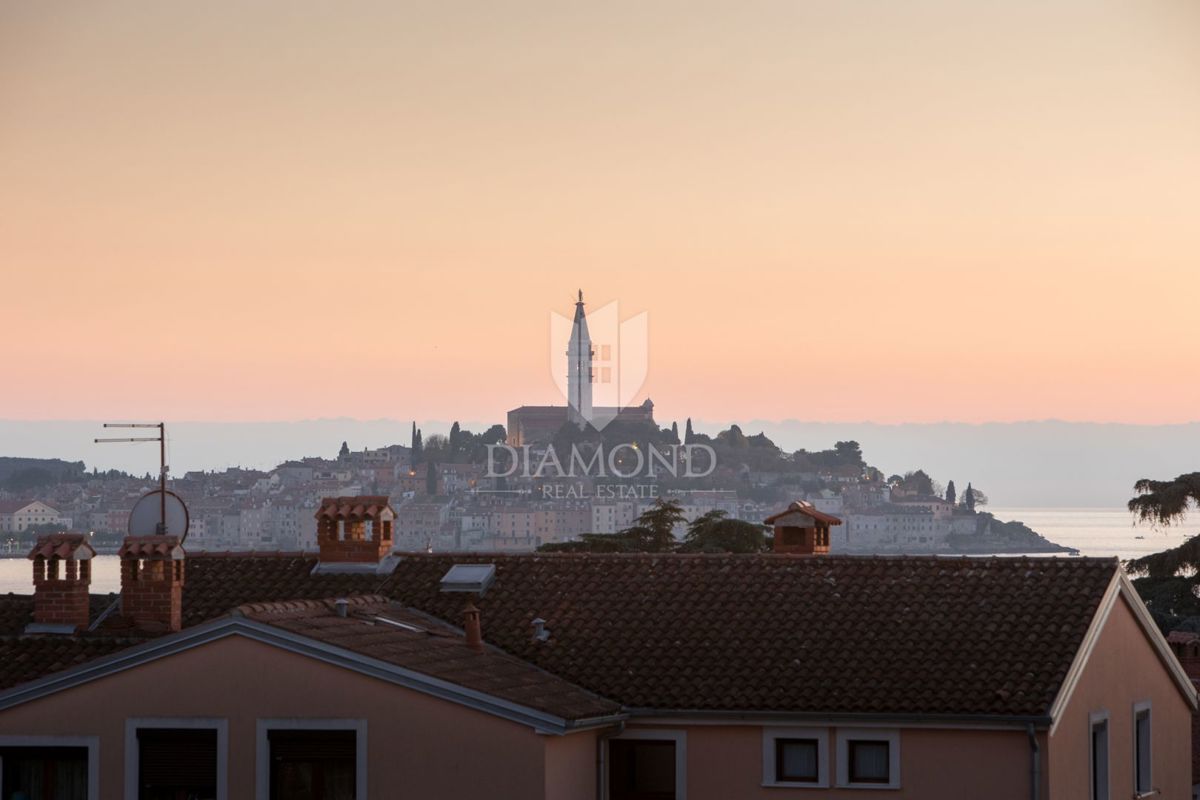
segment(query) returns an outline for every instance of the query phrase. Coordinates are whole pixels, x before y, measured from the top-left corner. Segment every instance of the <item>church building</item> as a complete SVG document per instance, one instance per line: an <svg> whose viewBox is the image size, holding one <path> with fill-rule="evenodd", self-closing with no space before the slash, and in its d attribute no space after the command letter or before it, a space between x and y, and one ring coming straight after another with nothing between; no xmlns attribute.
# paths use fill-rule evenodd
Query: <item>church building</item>
<svg viewBox="0 0 1200 800"><path fill-rule="evenodd" d="M509 411L507 417L507 443L512 446L547 444L568 420L583 428L596 418L613 419L653 423L653 403L648 399L640 405L626 408L593 406L593 385L598 381L593 362L596 353L589 331L581 289L578 294L567 351L567 406L522 406Z"/></svg>

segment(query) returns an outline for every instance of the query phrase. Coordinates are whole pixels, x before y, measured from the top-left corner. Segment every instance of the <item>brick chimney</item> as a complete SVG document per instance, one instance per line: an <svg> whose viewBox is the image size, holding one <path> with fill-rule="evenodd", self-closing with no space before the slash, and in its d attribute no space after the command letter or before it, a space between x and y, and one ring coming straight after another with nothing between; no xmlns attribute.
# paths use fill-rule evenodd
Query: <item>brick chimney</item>
<svg viewBox="0 0 1200 800"><path fill-rule="evenodd" d="M83 533L57 533L40 537L28 557L33 561L34 605L34 625L28 632L50 632L55 629L65 632L88 627L90 614L89 591L91 576L91 558L96 555ZM38 626L54 626L49 631Z"/></svg>
<svg viewBox="0 0 1200 800"><path fill-rule="evenodd" d="M317 532L320 560L323 564L377 564L392 551L395 513L389 504L387 496L357 496L349 497L324 498L315 516L318 524Z"/></svg>
<svg viewBox="0 0 1200 800"><path fill-rule="evenodd" d="M827 554L830 549L830 526L842 524L840 519L816 510L812 504L805 501L797 501L790 504L787 509L764 520L764 524L773 526L774 534L773 553L816 555Z"/></svg>
<svg viewBox="0 0 1200 800"><path fill-rule="evenodd" d="M127 536L119 552L121 563L121 615L141 629L150 632L177 631L181 629L182 593L184 582L185 553L177 536L171 535Z"/></svg>

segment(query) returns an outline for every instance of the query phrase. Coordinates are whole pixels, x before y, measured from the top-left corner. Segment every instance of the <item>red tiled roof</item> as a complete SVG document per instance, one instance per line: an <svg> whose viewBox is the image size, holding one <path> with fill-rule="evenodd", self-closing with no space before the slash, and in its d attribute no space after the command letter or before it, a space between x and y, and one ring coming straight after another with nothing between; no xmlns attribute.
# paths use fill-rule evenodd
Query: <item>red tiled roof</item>
<svg viewBox="0 0 1200 800"><path fill-rule="evenodd" d="M86 535L79 533L57 533L39 537L34 547L27 556L30 560L38 557L47 558L75 558L80 548L86 548L88 558L95 555L94 549L88 544Z"/></svg>
<svg viewBox="0 0 1200 800"><path fill-rule="evenodd" d="M881 557L834 556L813 558L763 555L412 555L400 559L386 593L404 604L449 620L457 611L462 598L438 592L438 580L454 562L495 562L497 578L480 600L485 640L576 684L631 707L723 711L769 710L836 713L1040 716L1047 714L1118 565L1115 559ZM536 616L545 620L550 640L533 644L529 625Z"/></svg>
<svg viewBox="0 0 1200 800"><path fill-rule="evenodd" d="M568 720L580 720L619 713L619 706L492 647L477 652L466 645L458 631L437 620L408 610L382 596L349 597L347 617L337 615L333 599L248 604L237 608L236 614L302 636L421 673Z"/></svg>
<svg viewBox="0 0 1200 800"><path fill-rule="evenodd" d="M124 649L146 640L108 637L50 635L29 637L0 637L0 689L4 689L42 677Z"/></svg>
<svg viewBox="0 0 1200 800"><path fill-rule="evenodd" d="M185 627L213 619L245 604L377 593L458 627L466 596L440 592L439 581L453 563L495 563L497 576L483 598L470 597L482 611L483 640L572 684L632 708L726 711L1023 716L1046 716L1118 565L1115 559L882 557L754 555L544 554L414 554L401 556L390 577L370 573L312 574L316 557L292 554L247 557L194 554L188 556L183 611ZM533 642L531 620L545 619L549 640ZM0 620L8 616L0 596Z"/></svg>
<svg viewBox="0 0 1200 800"><path fill-rule="evenodd" d="M374 517L389 507L388 496L354 496L352 497L328 497L322 499L321 504L315 516L337 519L352 520L363 520Z"/></svg>
<svg viewBox="0 0 1200 800"><path fill-rule="evenodd" d="M764 520L764 524L771 525L778 519L793 513L801 513L811 517L818 522L823 522L829 525L841 525L842 521L840 518L818 511L812 504L805 501L795 501L789 505L787 509L774 515Z"/></svg>
<svg viewBox="0 0 1200 800"><path fill-rule="evenodd" d="M133 536L126 537L118 553L119 557L148 558L170 558L179 546L179 537L171 535L161 535Z"/></svg>

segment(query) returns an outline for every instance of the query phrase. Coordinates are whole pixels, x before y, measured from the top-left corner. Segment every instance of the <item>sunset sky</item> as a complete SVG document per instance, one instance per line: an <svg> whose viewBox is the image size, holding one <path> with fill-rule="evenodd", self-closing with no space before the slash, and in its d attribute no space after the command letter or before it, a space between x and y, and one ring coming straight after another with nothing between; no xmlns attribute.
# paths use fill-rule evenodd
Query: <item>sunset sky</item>
<svg viewBox="0 0 1200 800"><path fill-rule="evenodd" d="M648 393L665 419L691 417L897 422L1056 419L1156 423L1200 420L1200 5L1193 0L797 0L793 2L284 2L0 2L0 312L5 360L0 419L288 420L324 417L498 420L520 403L561 403L550 372L566 366L549 352L549 312L569 313L579 287L594 307L618 299L623 315L649 314Z"/></svg>

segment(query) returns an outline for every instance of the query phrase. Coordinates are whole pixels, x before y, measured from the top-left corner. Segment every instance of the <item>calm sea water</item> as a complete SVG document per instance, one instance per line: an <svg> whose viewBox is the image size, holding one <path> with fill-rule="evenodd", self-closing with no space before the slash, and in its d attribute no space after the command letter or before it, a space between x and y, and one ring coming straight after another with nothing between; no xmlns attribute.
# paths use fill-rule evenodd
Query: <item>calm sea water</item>
<svg viewBox="0 0 1200 800"><path fill-rule="evenodd" d="M1114 556L1127 559L1175 547L1200 531L1200 522L1157 530L1144 526L1134 526L1129 513L1125 509L1069 508L989 508L998 519L1021 521L1053 542L1078 549L1084 556ZM0 593L28 593L32 591L32 568L25 558L0 558ZM97 593L119 592L119 565L116 556L97 556L93 563L92 592Z"/></svg>

